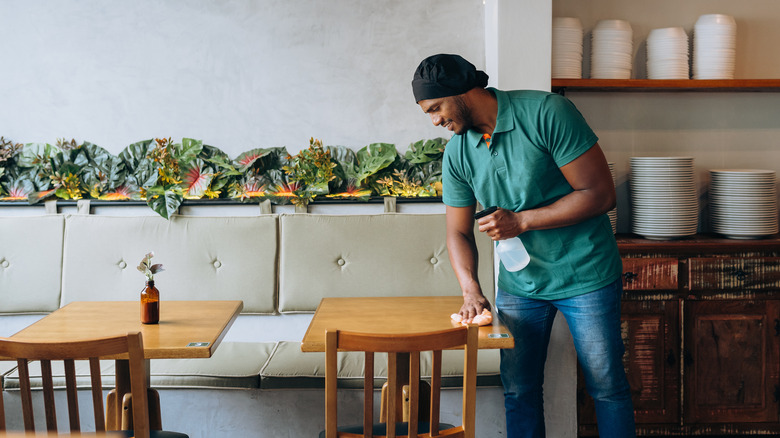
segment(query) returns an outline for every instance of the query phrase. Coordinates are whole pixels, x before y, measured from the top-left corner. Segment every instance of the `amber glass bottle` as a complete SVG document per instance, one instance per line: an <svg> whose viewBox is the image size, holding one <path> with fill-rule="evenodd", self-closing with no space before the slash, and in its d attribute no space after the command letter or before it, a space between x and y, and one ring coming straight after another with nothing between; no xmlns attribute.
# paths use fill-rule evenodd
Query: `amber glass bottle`
<svg viewBox="0 0 780 438"><path fill-rule="evenodd" d="M144 324L157 324L159 321L159 292L155 285L153 280L151 280L146 282L146 286L141 290L141 322Z"/></svg>

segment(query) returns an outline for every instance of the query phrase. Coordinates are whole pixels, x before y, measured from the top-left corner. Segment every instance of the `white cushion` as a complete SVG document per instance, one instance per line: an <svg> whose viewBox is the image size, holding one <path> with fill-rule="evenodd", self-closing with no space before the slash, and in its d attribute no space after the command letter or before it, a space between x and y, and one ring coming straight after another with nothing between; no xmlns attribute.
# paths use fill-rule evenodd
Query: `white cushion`
<svg viewBox="0 0 780 438"><path fill-rule="evenodd" d="M434 296L461 295L461 290L450 263L446 243L445 214L391 214L377 215L340 215L280 214L280 234L279 311L284 312L313 312L323 297L406 296ZM479 276L485 295L492 300L493 294L493 282L492 241L481 233L477 237L480 256Z"/></svg>
<svg viewBox="0 0 780 438"><path fill-rule="evenodd" d="M174 216L169 221L157 216L141 217L118 217L74 215L66 217L62 305L75 301L137 300L147 278L136 269L145 254L152 251L156 254L151 262L163 264L165 271L155 274L155 285L160 292L160 300L244 300L244 313L275 313L275 304L277 236L276 215L266 215L251 217L196 217Z"/></svg>
<svg viewBox="0 0 780 438"><path fill-rule="evenodd" d="M0 217L0 313L23 313L50 312L59 308L61 285L61 272L63 260L63 238L64 218L60 215L48 215L25 217Z"/></svg>

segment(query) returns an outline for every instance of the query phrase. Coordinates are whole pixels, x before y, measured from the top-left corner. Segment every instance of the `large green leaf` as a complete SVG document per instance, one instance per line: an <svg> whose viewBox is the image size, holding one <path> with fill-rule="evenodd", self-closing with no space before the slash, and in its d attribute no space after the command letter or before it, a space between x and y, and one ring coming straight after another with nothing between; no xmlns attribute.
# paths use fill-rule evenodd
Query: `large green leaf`
<svg viewBox="0 0 780 438"><path fill-rule="evenodd" d="M13 179L9 178L7 182L2 183L2 188L9 198L14 198L16 200L29 199L29 195L33 193L35 189L33 182L29 179Z"/></svg>
<svg viewBox="0 0 780 438"><path fill-rule="evenodd" d="M153 148L153 140L150 139L134 143L129 145L119 154L119 158L122 159L125 164L127 170L132 174L143 162L152 161L147 157Z"/></svg>
<svg viewBox="0 0 780 438"><path fill-rule="evenodd" d="M239 155L235 160L238 164L241 171L244 172L251 168L257 161L273 153L272 149L257 148L245 152Z"/></svg>
<svg viewBox="0 0 780 438"><path fill-rule="evenodd" d="M182 169L182 188L185 198L190 199L198 199L202 198L214 178L215 174L206 170L203 161L198 159L190 163L187 167Z"/></svg>
<svg viewBox="0 0 780 438"><path fill-rule="evenodd" d="M49 189L49 190L33 192L28 195L28 201L30 205L35 204L43 200L48 199L55 197L55 189Z"/></svg>
<svg viewBox="0 0 780 438"><path fill-rule="evenodd" d="M200 154L203 148L203 144L202 140L197 140L188 138L184 138L179 147L174 148L175 153L174 157L182 168L197 158Z"/></svg>
<svg viewBox="0 0 780 438"><path fill-rule="evenodd" d="M420 164L442 159L443 153L448 140L441 138L435 138L437 139L425 140L420 140L411 144L405 154L405 158L411 163L416 164Z"/></svg>
<svg viewBox="0 0 780 438"><path fill-rule="evenodd" d="M251 150L241 154L235 160L238 165L238 169L243 173L247 172L251 169L256 170L263 174L271 170L276 170L280 169L287 164L287 158L289 155L285 147L274 147L265 149L260 148Z"/></svg>
<svg viewBox="0 0 780 438"><path fill-rule="evenodd" d="M146 188L155 184L158 176L155 164L148 156L153 148L153 140L147 140L135 143L126 147L118 156L124 164L126 172L126 179L127 183L133 186L141 188Z"/></svg>
<svg viewBox="0 0 780 438"><path fill-rule="evenodd" d="M171 216L176 213L183 200L181 188L174 186L166 188L159 186L153 186L147 190L147 205L165 219L170 219Z"/></svg>
<svg viewBox="0 0 780 438"><path fill-rule="evenodd" d="M361 183L373 175L393 164L398 154L394 144L383 143L373 143L359 150L356 155L358 164L358 183Z"/></svg>
<svg viewBox="0 0 780 438"><path fill-rule="evenodd" d="M17 164L21 167L32 167L37 168L43 166L47 166L50 164L50 160L59 150L56 146L45 143L28 143L23 147L21 152L17 156Z"/></svg>
<svg viewBox="0 0 780 438"><path fill-rule="evenodd" d="M120 158L111 154L103 148L94 144L85 141L80 147L83 155L88 159L88 163L81 171L82 180L93 195L97 196L101 193L112 191L121 186L125 183L126 176L125 165L124 161Z"/></svg>

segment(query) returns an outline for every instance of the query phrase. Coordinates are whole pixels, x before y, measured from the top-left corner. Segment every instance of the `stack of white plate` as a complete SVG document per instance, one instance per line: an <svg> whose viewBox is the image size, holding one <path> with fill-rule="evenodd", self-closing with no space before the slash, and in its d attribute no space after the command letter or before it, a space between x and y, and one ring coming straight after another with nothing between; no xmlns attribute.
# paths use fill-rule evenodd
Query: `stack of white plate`
<svg viewBox="0 0 780 438"><path fill-rule="evenodd" d="M583 30L581 22L579 18L569 17L554 17L552 24L552 78L561 78L578 79L582 77L583 35Z"/></svg>
<svg viewBox="0 0 780 438"><path fill-rule="evenodd" d="M669 240L696 234L698 226L699 203L694 178L693 157L630 157L631 171L630 177L632 206L632 231L649 239L660 240Z"/></svg>
<svg viewBox="0 0 780 438"><path fill-rule="evenodd" d="M608 212L608 217L609 217L613 232L614 235L617 230L617 206ZM616 180L614 167L615 163L609 161L608 165L610 169L611 175L613 180L613 184L615 184Z"/></svg>
<svg viewBox="0 0 780 438"><path fill-rule="evenodd" d="M736 22L733 17L721 14L710 14L699 17L694 27L693 74L693 79L733 79L735 67L736 37Z"/></svg>
<svg viewBox="0 0 780 438"><path fill-rule="evenodd" d="M736 239L748 239L759 238L778 233L778 213L776 175L774 171L768 170L736 169L722 169L718 170L710 170L710 197L711 219L714 232Z"/></svg>
<svg viewBox="0 0 780 438"><path fill-rule="evenodd" d="M591 78L600 79L630 79L632 67L633 45L633 31L630 23L623 20L601 20L597 24L592 33L591 62Z"/></svg>
<svg viewBox="0 0 780 438"><path fill-rule="evenodd" d="M647 40L647 70L649 79L689 79L689 54L688 37L685 31L682 27L671 27L667 28L653 29L650 33Z"/></svg>

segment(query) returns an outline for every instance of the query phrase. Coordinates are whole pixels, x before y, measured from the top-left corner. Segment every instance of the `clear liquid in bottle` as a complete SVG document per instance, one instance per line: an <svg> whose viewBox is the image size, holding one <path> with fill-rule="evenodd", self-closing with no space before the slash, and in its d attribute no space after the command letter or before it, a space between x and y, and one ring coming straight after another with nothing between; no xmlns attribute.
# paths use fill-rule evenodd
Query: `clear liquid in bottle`
<svg viewBox="0 0 780 438"><path fill-rule="evenodd" d="M521 270L527 266L530 261L530 257L524 245L519 237L517 237L499 241L496 250L497 253L506 270L512 272Z"/></svg>

